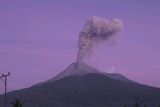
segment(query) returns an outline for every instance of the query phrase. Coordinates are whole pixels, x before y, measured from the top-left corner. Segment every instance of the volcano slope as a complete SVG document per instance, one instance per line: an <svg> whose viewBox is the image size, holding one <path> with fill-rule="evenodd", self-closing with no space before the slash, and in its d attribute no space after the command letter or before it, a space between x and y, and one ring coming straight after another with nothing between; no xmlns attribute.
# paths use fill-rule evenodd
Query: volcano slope
<svg viewBox="0 0 160 107"><path fill-rule="evenodd" d="M75 63L73 63L65 70L55 77L47 81L33 86L28 88L10 92L7 94L8 102L8 106L6 107L11 107L10 103L14 101L15 97L19 99L23 102L23 106L26 107L123 107L124 105L128 105L128 107L133 107L133 104L138 103L141 105L147 105L151 107L157 107L160 103L160 89L158 88L152 87L145 85L140 84L130 80L119 74L107 74L99 71L87 65L83 64L79 65ZM5 95L1 95L0 98L0 103L1 107L5 106L4 105L2 101Z"/></svg>

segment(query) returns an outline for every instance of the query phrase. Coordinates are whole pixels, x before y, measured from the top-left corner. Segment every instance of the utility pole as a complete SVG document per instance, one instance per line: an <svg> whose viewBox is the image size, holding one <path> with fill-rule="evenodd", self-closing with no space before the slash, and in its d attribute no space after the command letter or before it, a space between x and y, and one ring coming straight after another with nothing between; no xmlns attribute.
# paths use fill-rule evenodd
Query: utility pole
<svg viewBox="0 0 160 107"><path fill-rule="evenodd" d="M7 107L7 77L10 76L10 72L7 73L9 74L2 74L0 77L0 78L5 85L5 89L4 98L4 107ZM3 80L3 78L4 78L4 79Z"/></svg>

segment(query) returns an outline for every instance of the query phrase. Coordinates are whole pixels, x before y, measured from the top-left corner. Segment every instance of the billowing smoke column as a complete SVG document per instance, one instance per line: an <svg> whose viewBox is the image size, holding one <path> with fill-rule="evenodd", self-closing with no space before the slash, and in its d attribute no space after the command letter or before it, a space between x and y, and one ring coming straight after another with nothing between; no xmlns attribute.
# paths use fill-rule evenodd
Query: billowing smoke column
<svg viewBox="0 0 160 107"><path fill-rule="evenodd" d="M104 42L108 42L110 40L114 40L116 38L116 34L123 30L123 25L121 21L122 20L116 19L111 20L111 21L94 16L92 17L86 21L86 22L82 30L79 35L78 45L79 51L77 57L77 62L82 62L83 59L91 54L92 52L93 47L99 43Z"/></svg>

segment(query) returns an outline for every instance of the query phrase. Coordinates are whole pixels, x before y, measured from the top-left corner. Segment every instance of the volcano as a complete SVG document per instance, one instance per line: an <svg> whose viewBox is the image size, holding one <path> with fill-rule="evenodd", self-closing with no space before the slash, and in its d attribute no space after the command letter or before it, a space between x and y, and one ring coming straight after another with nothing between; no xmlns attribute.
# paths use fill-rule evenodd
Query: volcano
<svg viewBox="0 0 160 107"><path fill-rule="evenodd" d="M138 83L127 78L120 74L110 74L102 72L98 70L83 63L73 63L62 72L53 78L49 79L49 80L42 83L40 83L28 88L10 92L7 94L8 102L8 107L12 107L11 106L10 102L13 102L15 98L16 98L20 99L23 103L25 107L123 107L125 104L129 107L133 107L133 104L137 103L141 105L147 105L151 107L157 107L160 103L160 89L158 88L153 87L141 84ZM0 103L1 107L5 106L4 105L2 101L4 95L0 95Z"/></svg>

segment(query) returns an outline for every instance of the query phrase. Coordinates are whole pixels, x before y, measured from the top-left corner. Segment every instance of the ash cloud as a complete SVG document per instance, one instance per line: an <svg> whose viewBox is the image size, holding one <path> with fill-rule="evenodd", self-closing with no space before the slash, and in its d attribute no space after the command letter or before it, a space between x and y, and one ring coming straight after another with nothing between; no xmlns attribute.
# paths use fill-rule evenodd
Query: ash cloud
<svg viewBox="0 0 160 107"><path fill-rule="evenodd" d="M78 46L79 50L77 56L77 62L82 62L84 58L89 56L92 52L93 47L98 44L102 42L109 42L111 39L111 41L116 39L117 33L120 33L118 32L122 31L123 27L122 21L119 19L115 19L109 20L94 16L92 17L86 21L86 22L82 30L79 35Z"/></svg>

